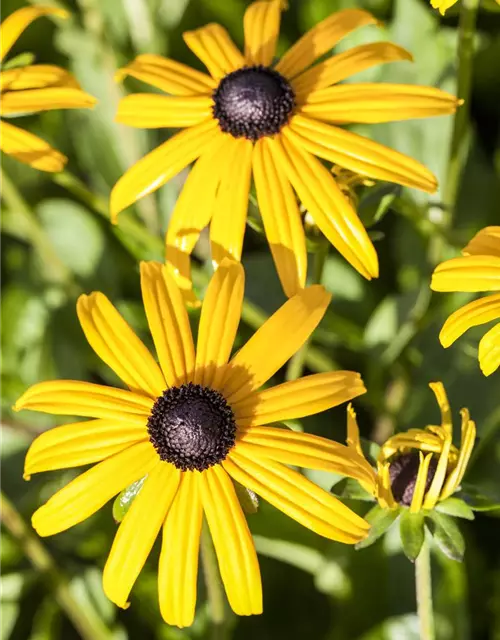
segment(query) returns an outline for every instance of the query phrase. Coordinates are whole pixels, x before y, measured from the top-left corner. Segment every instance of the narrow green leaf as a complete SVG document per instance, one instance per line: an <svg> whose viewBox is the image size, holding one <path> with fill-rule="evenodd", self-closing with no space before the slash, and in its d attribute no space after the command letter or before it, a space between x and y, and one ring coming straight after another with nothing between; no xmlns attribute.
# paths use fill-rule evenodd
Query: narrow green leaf
<svg viewBox="0 0 500 640"><path fill-rule="evenodd" d="M470 520L474 520L474 513L472 508L461 499L455 497L451 497L438 503L435 508L438 511L452 516Z"/></svg>
<svg viewBox="0 0 500 640"><path fill-rule="evenodd" d="M374 497L369 493L356 481L350 478L344 478L331 487L331 491L334 495L342 499L348 499L366 501L374 501Z"/></svg>
<svg viewBox="0 0 500 640"><path fill-rule="evenodd" d="M118 495L114 502L112 511L114 520L118 523L122 521L129 509L133 501L137 496L140 491L147 476L144 477L130 485Z"/></svg>
<svg viewBox="0 0 500 640"><path fill-rule="evenodd" d="M408 509L404 509L401 514L400 523L400 534L404 553L411 562L414 562L418 556L425 538L424 515L422 512L416 513L411 513Z"/></svg>
<svg viewBox="0 0 500 640"><path fill-rule="evenodd" d="M250 515L257 513L259 506L259 500L257 495L251 490L237 482L238 481L233 480L233 485L234 483L236 493L245 514Z"/></svg>
<svg viewBox="0 0 500 640"><path fill-rule="evenodd" d="M494 498L485 495L479 492L467 489L462 491L458 496L462 500L474 511L485 512L489 511L500 510L500 503Z"/></svg>
<svg viewBox="0 0 500 640"><path fill-rule="evenodd" d="M400 510L396 509L392 510L384 509L377 504L366 514L365 518L371 526L370 532L366 538L355 545L355 549L361 549L371 545L382 536L399 516Z"/></svg>
<svg viewBox="0 0 500 640"><path fill-rule="evenodd" d="M399 186L391 184L383 184L368 190L365 196L361 198L358 209L360 217L366 227L370 227L380 221L390 209L396 198L399 194L401 190Z"/></svg>
<svg viewBox="0 0 500 640"><path fill-rule="evenodd" d="M465 543L459 528L452 517L434 510L426 513L426 523L430 530L437 545L444 554L451 559L462 562L465 550Z"/></svg>

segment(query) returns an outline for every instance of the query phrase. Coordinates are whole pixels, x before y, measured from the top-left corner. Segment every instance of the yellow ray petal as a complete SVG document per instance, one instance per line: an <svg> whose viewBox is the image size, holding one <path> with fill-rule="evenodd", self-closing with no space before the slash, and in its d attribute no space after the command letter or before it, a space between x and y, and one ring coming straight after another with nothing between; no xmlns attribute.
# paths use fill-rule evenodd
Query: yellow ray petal
<svg viewBox="0 0 500 640"><path fill-rule="evenodd" d="M311 93L325 88L373 66L390 62L406 60L413 60L412 55L405 49L389 42L377 42L357 46L334 56L302 73L295 78L292 83L299 105L306 101Z"/></svg>
<svg viewBox="0 0 500 640"><path fill-rule="evenodd" d="M57 172L62 170L67 162L67 158L43 140L36 136L7 122L3 121L0 124L0 149L5 153L12 156L21 162L39 170L51 172Z"/></svg>
<svg viewBox="0 0 500 640"><path fill-rule="evenodd" d="M25 476L44 471L75 467L97 462L113 455L135 443L147 439L146 420L145 416L142 420L128 422L105 419L92 420L70 424L50 429L44 432L33 441L26 455L24 472Z"/></svg>
<svg viewBox="0 0 500 640"><path fill-rule="evenodd" d="M7 115L28 112L35 112L58 109L92 108L97 103L96 99L79 89L68 87L56 87L52 88L31 89L19 91L8 91L2 95L2 98L0 111L2 115Z"/></svg>
<svg viewBox="0 0 500 640"><path fill-rule="evenodd" d="M290 122L290 127L284 130L285 135L295 144L304 148L311 153L352 171L369 177L396 183L434 193L437 187L436 179L426 167L417 161L407 156L369 139L349 131L297 114Z"/></svg>
<svg viewBox="0 0 500 640"><path fill-rule="evenodd" d="M435 506L438 500L445 481L449 462L449 455L451 447L451 433L449 437L443 445L434 476L423 500L423 509L433 509Z"/></svg>
<svg viewBox="0 0 500 640"><path fill-rule="evenodd" d="M83 294L78 300L77 311L81 326L89 343L99 357L136 393L147 395L155 399L162 394L166 387L165 379L159 367L149 351L127 323L103 293L95 292L88 296Z"/></svg>
<svg viewBox="0 0 500 640"><path fill-rule="evenodd" d="M221 78L227 74L245 65L245 60L241 53L235 45L226 30L222 26L212 23L196 30L185 32L183 38L186 44L193 52L206 66L213 78Z"/></svg>
<svg viewBox="0 0 500 640"><path fill-rule="evenodd" d="M218 388L230 355L239 324L244 293L245 278L243 268L239 263L228 260L224 260L210 281L203 303L198 333L198 339L196 353L196 368L194 381L207 387Z"/></svg>
<svg viewBox="0 0 500 640"><path fill-rule="evenodd" d="M467 409L461 409L462 420L461 433L461 445L458 459L455 467L448 476L441 493L440 499L443 500L452 495L458 488L464 475L474 447L476 436L476 428L475 423L471 420Z"/></svg>
<svg viewBox="0 0 500 640"><path fill-rule="evenodd" d="M181 483L166 519L163 529L163 536L158 575L158 589L161 614L166 623L180 627L189 627L193 622L195 610L197 591L198 560L203 510L199 490L200 476L198 472L184 472L181 477Z"/></svg>
<svg viewBox="0 0 500 640"><path fill-rule="evenodd" d="M477 233L462 251L463 255L488 255L500 258L500 226L491 226L484 228Z"/></svg>
<svg viewBox="0 0 500 640"><path fill-rule="evenodd" d="M245 11L244 20L245 54L245 60L248 65L260 65L269 66L271 63L275 54L277 40L279 35L281 12L281 4L282 0L264 0L251 3Z"/></svg>
<svg viewBox="0 0 500 640"><path fill-rule="evenodd" d="M189 320L182 295L174 280L173 276L165 266L154 262L142 262L140 266L141 272L141 287L146 314L162 371L169 387L178 386L192 380L194 370L195 358L194 345Z"/></svg>
<svg viewBox="0 0 500 640"><path fill-rule="evenodd" d="M328 170L312 155L289 140L284 135L268 142L276 163L283 169L303 204L312 216L321 231L345 258L367 279L378 276L378 258L367 232L347 199L342 193Z"/></svg>
<svg viewBox="0 0 500 640"><path fill-rule="evenodd" d="M445 15L446 10L455 4L456 4L457 0L431 0L431 4L433 8L439 9L439 11L441 15Z"/></svg>
<svg viewBox="0 0 500 640"><path fill-rule="evenodd" d="M448 347L452 344L471 327L480 325L491 321L500 318L500 294L495 294L484 298L475 300L467 304L450 315L443 326L439 335L440 342L444 347Z"/></svg>
<svg viewBox="0 0 500 640"><path fill-rule="evenodd" d="M221 574L230 606L237 615L261 614L262 610L262 590L259 566L254 544L231 479L220 465L216 465L201 474L200 479L201 496L204 510L214 544Z"/></svg>
<svg viewBox="0 0 500 640"><path fill-rule="evenodd" d="M375 474L366 460L344 445L339 444L318 436L294 432L289 430L265 426L266 427L251 427L238 435L237 446L237 452L242 453L251 459L269 459L283 464L321 470L346 476L353 478L365 484L375 484Z"/></svg>
<svg viewBox="0 0 500 640"><path fill-rule="evenodd" d="M167 231L166 240L166 259L171 265L175 278L185 297L186 301L193 305L197 305L197 300L192 289L190 255L198 239L201 232L209 223L214 209L217 192L221 178L225 174L233 140L231 136L217 135L196 162L190 172L174 207Z"/></svg>
<svg viewBox="0 0 500 640"><path fill-rule="evenodd" d="M128 606L127 600L134 584L147 559L164 521L178 488L181 474L174 466L164 462L159 462L150 472L137 497L135 498L117 532L103 572L103 586L106 596L118 606L124 608Z"/></svg>
<svg viewBox="0 0 500 640"><path fill-rule="evenodd" d="M32 524L39 536L47 536L59 533L81 522L91 516L127 486L150 472L159 462L158 455L149 441L132 445L123 451L101 462L79 476L50 498L48 502L37 510L32 517Z"/></svg>
<svg viewBox="0 0 500 640"><path fill-rule="evenodd" d="M120 389L79 381L60 380L37 383L29 388L14 405L14 411L29 409L59 415L78 415L87 417L111 419L121 421L139 420L142 424L142 419L149 416L154 400L148 397Z"/></svg>
<svg viewBox="0 0 500 640"><path fill-rule="evenodd" d="M307 271L307 257L305 236L297 202L288 178L274 160L265 138L261 138L254 146L253 159L253 172L259 207L266 235L283 288L287 296L291 297L305 286Z"/></svg>
<svg viewBox="0 0 500 640"><path fill-rule="evenodd" d="M444 431L451 437L452 431L452 419L450 405L444 386L441 382L433 382L428 384L435 396L441 413L441 426Z"/></svg>
<svg viewBox="0 0 500 640"><path fill-rule="evenodd" d="M119 123L134 127L142 128L189 127L200 123L212 116L213 99L208 96L168 96L153 94L133 94L127 96L120 101L115 119Z"/></svg>
<svg viewBox="0 0 500 640"><path fill-rule="evenodd" d="M155 191L168 181L194 160L203 154L215 137L220 134L216 121L209 120L179 132L148 154L127 170L115 185L111 193L110 207L112 221L116 222L117 217L120 212L144 196Z"/></svg>
<svg viewBox="0 0 500 640"><path fill-rule="evenodd" d="M232 408L234 412L239 426L255 426L304 417L321 412L350 400L366 392L363 382L358 373L347 371L337 371L306 376L300 379L287 382L249 395L237 402L232 401Z"/></svg>
<svg viewBox="0 0 500 640"><path fill-rule="evenodd" d="M3 60L14 44L29 24L39 17L53 15L62 18L67 18L70 14L65 10L52 7L40 7L24 7L16 11L3 20L0 29L0 60Z"/></svg>
<svg viewBox="0 0 500 640"><path fill-rule="evenodd" d="M318 534L333 540L348 543L355 543L365 538L370 526L361 518L332 495L321 489L299 473L267 458L260 459L250 458L237 445L222 464L228 473L237 481L254 491L264 499L287 515Z"/></svg>
<svg viewBox="0 0 500 640"><path fill-rule="evenodd" d="M115 76L116 81L121 81L127 76L131 76L170 94L182 96L203 95L210 95L216 86L216 82L209 76L181 63L156 54L141 54L130 63L118 71Z"/></svg>
<svg viewBox="0 0 500 640"><path fill-rule="evenodd" d="M422 507L430 462L432 458L432 453L427 454L426 457L420 450L419 455L419 467L415 484L414 491L411 502L410 509L410 513L418 513Z"/></svg>
<svg viewBox="0 0 500 640"><path fill-rule="evenodd" d="M500 290L500 257L479 255L472 255L448 260L438 265L433 273L431 283L431 290L444 292L451 291L472 292Z"/></svg>
<svg viewBox="0 0 500 640"><path fill-rule="evenodd" d="M363 451L362 451L359 433L359 429L357 421L356 414L353 407L350 402L347 409L347 436L346 440L348 447L352 448L359 456L364 457Z"/></svg>
<svg viewBox="0 0 500 640"><path fill-rule="evenodd" d="M300 347L312 333L322 318L330 301L331 297L321 285L314 285L303 290L289 300L268 319L236 354L228 364L223 381L224 394L231 404L242 400L268 380Z"/></svg>
<svg viewBox="0 0 500 640"><path fill-rule="evenodd" d="M484 335L479 344L479 352L478 356L481 369L484 375L488 376L495 372L500 365L500 323L491 329Z"/></svg>
<svg viewBox="0 0 500 640"><path fill-rule="evenodd" d="M390 462L385 462L383 463L377 462L377 499L382 508L387 509L391 509L396 508L397 504L393 497L390 476Z"/></svg>
<svg viewBox="0 0 500 640"><path fill-rule="evenodd" d="M368 12L357 9L346 9L335 13L316 25L294 44L281 59L275 67L277 71L288 78L292 78L308 67L318 58L329 51L341 40L355 29L370 24L376 24L377 20Z"/></svg>
<svg viewBox="0 0 500 640"><path fill-rule="evenodd" d="M75 78L66 70L57 66L40 64L14 68L0 72L0 91L5 91L9 90L14 91L29 89L52 87L69 87L75 89L81 89Z"/></svg>
<svg viewBox="0 0 500 640"><path fill-rule="evenodd" d="M210 229L210 238L212 253L212 259L215 268L225 258L232 258L239 261L241 256L248 204L248 198L250 190L253 143L249 140L241 138L232 140L230 151L231 155L226 164L226 172L222 175L214 207Z"/></svg>
<svg viewBox="0 0 500 640"><path fill-rule="evenodd" d="M411 429L407 431L399 433L389 438L381 447L378 459L381 461L386 460L400 450L409 449L407 450L416 449L426 452L431 452L438 453L441 451L443 438L427 430L417 429Z"/></svg>

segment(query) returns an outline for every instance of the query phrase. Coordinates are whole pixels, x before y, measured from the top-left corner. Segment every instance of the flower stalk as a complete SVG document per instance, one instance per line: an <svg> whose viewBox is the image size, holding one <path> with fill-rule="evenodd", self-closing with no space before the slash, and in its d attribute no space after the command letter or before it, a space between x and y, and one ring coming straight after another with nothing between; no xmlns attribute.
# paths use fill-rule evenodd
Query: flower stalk
<svg viewBox="0 0 500 640"><path fill-rule="evenodd" d="M435 640L435 631L433 607L432 592L431 559L429 542L425 539L415 563L416 596L417 604L417 614L419 619L421 640Z"/></svg>

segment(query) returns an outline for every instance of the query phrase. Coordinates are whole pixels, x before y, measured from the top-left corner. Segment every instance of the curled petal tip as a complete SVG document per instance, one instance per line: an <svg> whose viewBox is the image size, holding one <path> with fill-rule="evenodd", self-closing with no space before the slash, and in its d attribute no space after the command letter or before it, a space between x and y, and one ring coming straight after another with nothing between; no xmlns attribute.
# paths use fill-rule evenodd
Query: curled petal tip
<svg viewBox="0 0 500 640"><path fill-rule="evenodd" d="M23 475L23 479L26 481L30 481L31 479L31 474L25 472Z"/></svg>

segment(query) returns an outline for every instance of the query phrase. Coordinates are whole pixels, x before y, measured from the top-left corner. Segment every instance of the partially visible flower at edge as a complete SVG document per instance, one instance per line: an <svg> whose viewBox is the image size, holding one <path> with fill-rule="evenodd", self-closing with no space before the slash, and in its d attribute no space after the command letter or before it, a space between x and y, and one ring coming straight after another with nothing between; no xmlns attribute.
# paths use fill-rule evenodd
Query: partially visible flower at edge
<svg viewBox="0 0 500 640"><path fill-rule="evenodd" d="M458 2L458 0L431 0L431 4L433 8L438 9L441 15L445 15L445 12L452 6ZM497 4L500 4L500 0L496 0Z"/></svg>
<svg viewBox="0 0 500 640"><path fill-rule="evenodd" d="M479 231L463 250L463 256L445 261L437 266L432 276L431 287L434 291L445 292L473 292L500 291L500 226L490 226ZM472 301L450 315L443 326L439 335L440 342L445 348L452 344L470 328L476 326L500 319L500 293ZM478 357L481 369L484 375L489 376L500 367L500 323L486 332L480 341Z"/></svg>
<svg viewBox="0 0 500 640"><path fill-rule="evenodd" d="M73 76L67 71L57 66L37 64L3 69L0 74L0 115L11 117L28 113L57 109L91 108L96 104L96 99L83 91ZM66 157L40 138L2 119L0 123L0 148L3 152L36 169L49 172L57 172L62 170L67 161ZM23 7L6 18L0 27L0 58L2 62L12 47L29 24L38 17L52 15L62 18L68 18L66 10L49 7Z"/></svg>

